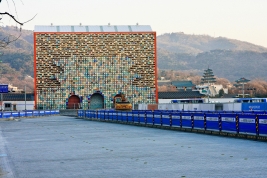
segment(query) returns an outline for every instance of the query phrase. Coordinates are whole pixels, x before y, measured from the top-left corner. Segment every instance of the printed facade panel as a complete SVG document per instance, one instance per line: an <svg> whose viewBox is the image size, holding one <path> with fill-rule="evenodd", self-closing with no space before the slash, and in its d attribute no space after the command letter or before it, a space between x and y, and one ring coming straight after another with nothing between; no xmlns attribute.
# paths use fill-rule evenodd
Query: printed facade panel
<svg viewBox="0 0 267 178"><path fill-rule="evenodd" d="M68 104L68 100L71 95L77 95L80 99L80 108L90 108L90 98L94 93L98 93L102 95L104 99L104 108L112 108L113 97L120 92L124 93L129 101L133 104L141 103L156 104L156 54L155 34L154 32L146 33L79 33L41 33L35 33L35 83L37 98L36 102L37 108L44 107L54 109L65 109Z"/></svg>

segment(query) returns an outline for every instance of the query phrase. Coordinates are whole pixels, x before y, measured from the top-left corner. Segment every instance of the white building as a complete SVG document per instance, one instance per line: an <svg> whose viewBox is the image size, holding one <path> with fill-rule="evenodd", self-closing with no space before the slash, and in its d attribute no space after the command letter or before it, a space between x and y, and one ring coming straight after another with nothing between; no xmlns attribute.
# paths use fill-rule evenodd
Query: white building
<svg viewBox="0 0 267 178"><path fill-rule="evenodd" d="M228 88L223 88L223 85L209 84L205 84L201 85L196 85L196 89L202 94L208 95L209 93L209 96L213 97L219 94L219 91L222 89L226 95L227 93L228 95Z"/></svg>
<svg viewBox="0 0 267 178"><path fill-rule="evenodd" d="M34 110L34 94L32 93L26 93L26 99L24 93L2 93L4 94L0 95L0 110L7 111L13 111L28 110ZM3 95L3 99L2 97Z"/></svg>
<svg viewBox="0 0 267 178"><path fill-rule="evenodd" d="M8 84L8 87L9 91L14 92L20 92L20 94L23 90L24 89L19 89L19 88L12 85L13 84Z"/></svg>

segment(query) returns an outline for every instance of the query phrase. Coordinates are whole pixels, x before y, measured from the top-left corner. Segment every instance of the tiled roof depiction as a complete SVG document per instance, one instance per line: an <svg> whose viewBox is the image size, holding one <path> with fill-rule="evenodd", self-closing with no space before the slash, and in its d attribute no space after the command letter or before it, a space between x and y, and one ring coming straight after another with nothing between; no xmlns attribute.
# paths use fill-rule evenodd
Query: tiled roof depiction
<svg viewBox="0 0 267 178"><path fill-rule="evenodd" d="M178 92L158 92L158 98L161 99L176 99L191 98L201 98L205 96L205 95L200 94L199 91L180 91Z"/></svg>

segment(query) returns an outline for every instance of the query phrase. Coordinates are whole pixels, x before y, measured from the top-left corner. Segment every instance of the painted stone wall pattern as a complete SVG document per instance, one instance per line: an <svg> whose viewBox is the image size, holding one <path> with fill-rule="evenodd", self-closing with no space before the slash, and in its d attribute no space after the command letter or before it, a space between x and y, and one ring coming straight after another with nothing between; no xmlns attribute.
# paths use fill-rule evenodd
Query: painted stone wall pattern
<svg viewBox="0 0 267 178"><path fill-rule="evenodd" d="M152 104L156 103L156 75L155 32L134 33L136 32L128 33L35 33L35 68L37 103L37 107L56 108L62 109L66 108L69 97L74 94L82 98L81 103L82 108L88 108L90 98L96 91L100 91L104 98L104 106L109 109L112 105L112 97L122 91L131 103L135 104L140 103L145 103Z"/></svg>

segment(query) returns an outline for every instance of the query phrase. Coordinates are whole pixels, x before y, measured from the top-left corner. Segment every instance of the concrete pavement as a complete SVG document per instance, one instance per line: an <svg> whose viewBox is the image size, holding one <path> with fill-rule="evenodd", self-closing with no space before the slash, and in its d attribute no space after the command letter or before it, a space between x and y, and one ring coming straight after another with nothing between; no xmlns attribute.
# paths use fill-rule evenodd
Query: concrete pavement
<svg viewBox="0 0 267 178"><path fill-rule="evenodd" d="M112 178L123 177L176 177L174 178L207 177L247 177L266 177L267 173L267 143L240 139L174 131L127 125L110 123L91 121L64 116L51 116L53 117L26 118L19 121L0 121L0 177L36 178L37 177L44 178L67 177L71 178L78 177L92 178L105 177Z"/></svg>

